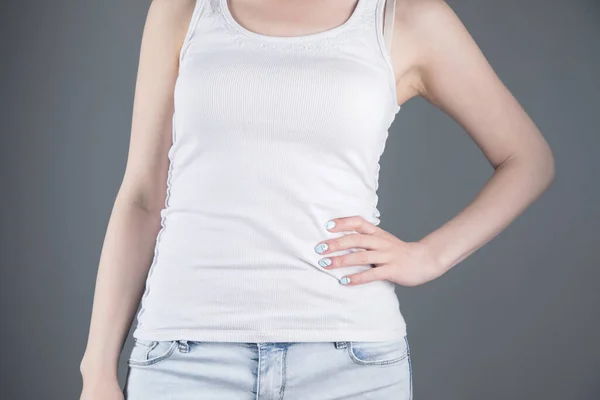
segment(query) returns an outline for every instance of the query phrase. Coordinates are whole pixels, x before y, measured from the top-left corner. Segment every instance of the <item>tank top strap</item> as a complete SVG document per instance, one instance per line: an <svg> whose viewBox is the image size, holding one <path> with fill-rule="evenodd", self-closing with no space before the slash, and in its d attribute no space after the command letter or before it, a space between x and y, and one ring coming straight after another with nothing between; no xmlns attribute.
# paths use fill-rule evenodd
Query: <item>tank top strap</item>
<svg viewBox="0 0 600 400"><path fill-rule="evenodd" d="M208 0L195 0L194 6L190 21L188 26L187 31L180 49L179 60L180 65L187 50L187 49L192 41L192 37L193 37L201 15L211 11L207 8L209 8Z"/></svg>
<svg viewBox="0 0 600 400"><path fill-rule="evenodd" d="M393 33L395 12L396 0L382 0L385 4L384 6L385 10L385 14L383 30L384 42L387 52L391 54L391 48Z"/></svg>

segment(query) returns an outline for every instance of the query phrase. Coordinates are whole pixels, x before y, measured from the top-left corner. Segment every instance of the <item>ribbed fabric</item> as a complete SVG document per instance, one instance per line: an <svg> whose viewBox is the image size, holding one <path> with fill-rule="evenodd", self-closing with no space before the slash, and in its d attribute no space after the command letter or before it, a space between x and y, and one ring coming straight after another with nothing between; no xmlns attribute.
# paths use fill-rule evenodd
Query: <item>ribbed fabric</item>
<svg viewBox="0 0 600 400"><path fill-rule="evenodd" d="M226 0L198 0L180 56L180 72L175 88L175 109L166 205L161 212L162 222L133 337L152 340L234 341L238 342L373 341L404 338L406 327L395 292L395 284L386 280L353 286L342 285L338 280L348 274L371 269L373 265L360 265L328 270L317 265L322 256L313 250L320 241L355 232L328 232L324 223L333 218L360 215L377 225L381 221L377 203L379 164L391 124L400 109L397 103L393 70L383 31L384 0L359 0L351 16L343 25L314 34L288 37L267 36L248 30L234 20ZM351 249L331 253L339 255L362 250Z"/></svg>

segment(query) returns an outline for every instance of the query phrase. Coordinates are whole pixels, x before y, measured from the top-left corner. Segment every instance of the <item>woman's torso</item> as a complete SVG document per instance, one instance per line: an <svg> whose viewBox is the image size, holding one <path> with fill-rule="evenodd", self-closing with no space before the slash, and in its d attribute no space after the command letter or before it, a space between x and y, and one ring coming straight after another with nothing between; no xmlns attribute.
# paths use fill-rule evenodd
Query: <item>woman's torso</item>
<svg viewBox="0 0 600 400"><path fill-rule="evenodd" d="M384 280L348 287L338 283L344 275L369 269L371 264L327 270L317 265L322 256L313 249L320 241L348 234L327 232L324 223L333 218L358 215L377 225L380 221L377 200L379 164L390 126L398 111L394 77L382 30L384 0L359 0L353 14L343 25L319 33L292 37L265 36L245 29L233 17L225 0L197 0L190 26L181 51L179 76L175 88L175 108L166 205L161 212L162 222L134 336L150 340L181 339L205 341L271 342L284 341L385 340L404 337L406 329L392 282ZM332 253L339 256L354 250Z"/></svg>

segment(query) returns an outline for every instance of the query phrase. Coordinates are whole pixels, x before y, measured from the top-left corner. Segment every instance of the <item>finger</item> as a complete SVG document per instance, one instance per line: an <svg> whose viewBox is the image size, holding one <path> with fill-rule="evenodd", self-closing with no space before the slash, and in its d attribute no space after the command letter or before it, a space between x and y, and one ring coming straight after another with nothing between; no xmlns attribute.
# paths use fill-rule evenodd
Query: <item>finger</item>
<svg viewBox="0 0 600 400"><path fill-rule="evenodd" d="M375 267L365 271L359 273L351 274L345 276L340 279L340 283L341 283L347 286L351 286L368 283L370 282L389 279L390 275L388 267L384 266L380 267Z"/></svg>
<svg viewBox="0 0 600 400"><path fill-rule="evenodd" d="M389 233L358 215L346 217L334 218L326 223L326 229L332 232L349 231L355 231L358 233L379 236L387 236Z"/></svg>
<svg viewBox="0 0 600 400"><path fill-rule="evenodd" d="M387 253L380 251L357 251L352 253L338 256L324 257L319 260L318 263L321 267L328 269L334 269L342 267L365 265L385 264L389 262L389 256Z"/></svg>
<svg viewBox="0 0 600 400"><path fill-rule="evenodd" d="M352 248L359 248L367 250L382 250L386 248L387 242L379 237L370 235L353 233L355 234L348 234L341 237L328 239L320 242L315 246L315 251L320 254L326 254L341 250L346 250Z"/></svg>

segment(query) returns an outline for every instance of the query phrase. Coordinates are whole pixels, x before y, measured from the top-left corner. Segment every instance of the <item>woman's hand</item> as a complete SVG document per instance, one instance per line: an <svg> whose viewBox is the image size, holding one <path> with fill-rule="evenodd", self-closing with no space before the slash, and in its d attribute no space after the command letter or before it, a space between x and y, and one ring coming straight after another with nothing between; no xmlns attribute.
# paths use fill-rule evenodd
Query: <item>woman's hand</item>
<svg viewBox="0 0 600 400"><path fill-rule="evenodd" d="M349 217L332 219L326 226L330 232L353 231L358 232L320 242L315 248L316 252L325 256L319 261L319 265L326 269L332 269L356 265L372 264L374 268L358 273L345 276L340 282L347 285L353 285L362 284L377 280L388 280L403 286L417 286L432 280L442 275L444 271L437 262L434 254L425 244L418 242L404 242L392 234L371 223L360 216ZM361 248L365 251L356 251L345 255L333 256L326 256L330 253L351 248Z"/></svg>

